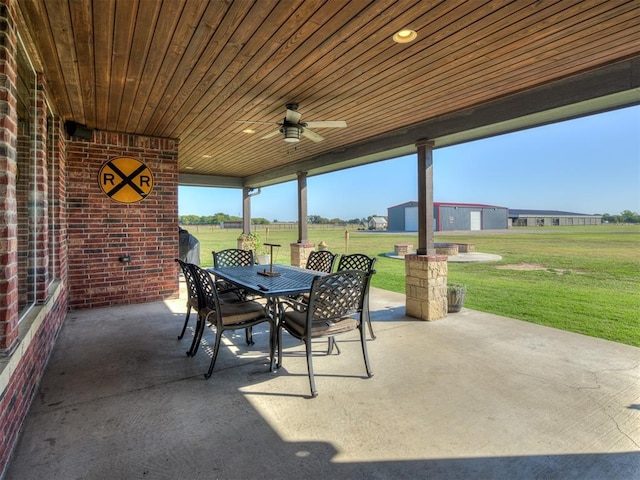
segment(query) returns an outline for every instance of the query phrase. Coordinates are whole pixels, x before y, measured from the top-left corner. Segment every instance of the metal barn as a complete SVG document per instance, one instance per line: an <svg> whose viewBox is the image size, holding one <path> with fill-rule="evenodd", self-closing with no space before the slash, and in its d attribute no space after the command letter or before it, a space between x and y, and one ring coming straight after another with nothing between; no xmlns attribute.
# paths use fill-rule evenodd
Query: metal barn
<svg viewBox="0 0 640 480"><path fill-rule="evenodd" d="M567 212L551 210L535 210L509 209L509 220L512 226L562 226L585 225L598 225L602 224L602 216Z"/></svg>
<svg viewBox="0 0 640 480"><path fill-rule="evenodd" d="M452 203L434 202L434 231L446 231L463 230L470 231L479 230L502 229L508 228L508 209L505 207L481 204ZM418 202L411 201L388 208L388 231L418 231Z"/></svg>

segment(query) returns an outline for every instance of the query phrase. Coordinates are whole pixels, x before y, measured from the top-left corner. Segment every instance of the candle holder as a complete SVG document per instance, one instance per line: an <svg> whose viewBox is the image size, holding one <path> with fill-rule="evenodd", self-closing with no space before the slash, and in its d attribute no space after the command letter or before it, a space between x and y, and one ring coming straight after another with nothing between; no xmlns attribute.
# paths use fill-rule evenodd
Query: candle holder
<svg viewBox="0 0 640 480"><path fill-rule="evenodd" d="M269 271L265 268L263 271L259 271L257 272L259 275L271 277L276 277L281 275L280 272L277 272L273 270L273 248L276 247L280 247L281 245L280 244L264 243L265 246L269 246L270 248L270 258Z"/></svg>

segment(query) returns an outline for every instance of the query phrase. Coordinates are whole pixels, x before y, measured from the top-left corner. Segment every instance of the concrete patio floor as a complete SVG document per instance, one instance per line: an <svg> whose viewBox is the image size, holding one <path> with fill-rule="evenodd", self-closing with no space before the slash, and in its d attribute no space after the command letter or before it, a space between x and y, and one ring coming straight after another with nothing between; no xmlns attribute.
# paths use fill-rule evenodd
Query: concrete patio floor
<svg viewBox="0 0 640 480"><path fill-rule="evenodd" d="M191 331L180 342L176 339L186 311L184 300L69 312L4 480L41 479L243 479L356 478L379 479L640 479L640 349L466 309L435 322L422 322L404 316L404 296L372 288L371 304L377 340L367 342L375 376L367 380L357 337L339 338L342 355L323 356L324 343L318 345L314 364L319 397L310 400L304 349L289 337L282 368L276 373L267 372L267 331L257 328L254 347L248 348L240 331L226 340L211 380L202 378L210 360L210 348L201 348L195 358L186 357ZM207 331L204 339L211 344L214 335Z"/></svg>

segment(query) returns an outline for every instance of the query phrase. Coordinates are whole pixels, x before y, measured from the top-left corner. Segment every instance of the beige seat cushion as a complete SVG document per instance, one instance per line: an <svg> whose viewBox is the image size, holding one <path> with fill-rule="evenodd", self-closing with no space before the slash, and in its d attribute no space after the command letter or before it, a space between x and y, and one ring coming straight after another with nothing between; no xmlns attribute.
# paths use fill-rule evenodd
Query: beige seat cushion
<svg viewBox="0 0 640 480"><path fill-rule="evenodd" d="M354 318L350 316L347 316L336 319L326 320L314 320L312 323L311 337L328 336L335 335L356 329L358 325L358 321ZM293 332L299 336L303 336L306 323L306 312L288 311L284 315L284 322Z"/></svg>
<svg viewBox="0 0 640 480"><path fill-rule="evenodd" d="M267 317L267 313L263 306L256 302L252 301L244 301L246 302L223 303L220 304L222 319L225 326L241 323L265 317ZM207 308L205 313L209 316L209 321L215 321L215 312Z"/></svg>

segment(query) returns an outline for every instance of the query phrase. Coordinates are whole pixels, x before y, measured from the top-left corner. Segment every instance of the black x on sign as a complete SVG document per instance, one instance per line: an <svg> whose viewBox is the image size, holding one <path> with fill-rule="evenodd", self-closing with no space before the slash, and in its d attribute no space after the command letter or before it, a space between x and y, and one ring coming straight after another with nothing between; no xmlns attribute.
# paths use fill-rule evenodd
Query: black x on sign
<svg viewBox="0 0 640 480"><path fill-rule="evenodd" d="M149 168L142 161L129 157L116 157L103 164L98 175L98 182L103 192L108 196L114 200L123 203L135 203L140 201L147 197L152 190L153 186L153 176Z"/></svg>

